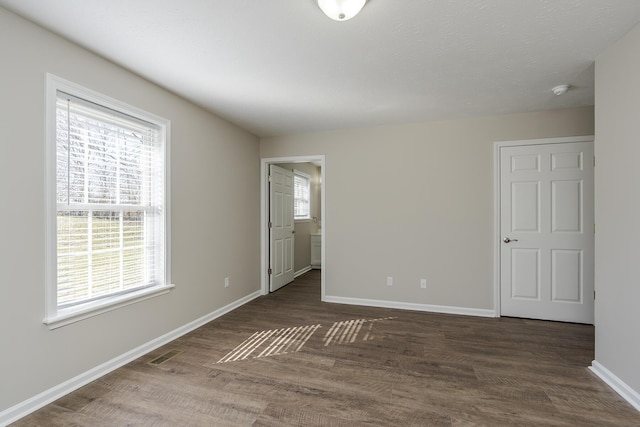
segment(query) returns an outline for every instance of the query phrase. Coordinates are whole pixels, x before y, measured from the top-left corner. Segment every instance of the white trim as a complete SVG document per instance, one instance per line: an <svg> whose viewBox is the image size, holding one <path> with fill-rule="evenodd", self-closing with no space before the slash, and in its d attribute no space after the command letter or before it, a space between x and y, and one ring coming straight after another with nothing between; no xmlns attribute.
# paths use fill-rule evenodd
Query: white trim
<svg viewBox="0 0 640 427"><path fill-rule="evenodd" d="M604 366L595 360L593 360L589 369L604 382L608 385L637 410L640 411L640 394L634 390Z"/></svg>
<svg viewBox="0 0 640 427"><path fill-rule="evenodd" d="M50 100L54 100L56 96L56 91L71 92L71 95L80 97L85 100L90 101L107 108L124 113L141 120L155 124L164 125L169 123L169 120L137 107L131 105L96 91L64 79L50 73L46 73L47 88L48 92L52 97ZM76 93L81 93L81 95L76 95Z"/></svg>
<svg viewBox="0 0 640 427"><path fill-rule="evenodd" d="M321 250L321 256L323 263L323 268L321 271L321 300L325 301L325 272L327 268L325 249L326 245L326 226L327 222L325 197L326 191L326 172L325 155L311 155L307 156L299 156L264 158L261 159L261 170L260 174L261 178L260 191L260 214L261 266L260 279L262 295L267 295L269 291L268 263L269 245L268 229L267 225L268 219L268 195L269 189L268 185L269 165L273 164L292 163L319 163L321 175L321 210L322 226L321 233L322 237Z"/></svg>
<svg viewBox="0 0 640 427"><path fill-rule="evenodd" d="M260 292L256 291L225 306L176 329L127 352L91 369L5 410L0 413L0 426L8 425L58 399L134 360L192 331L217 318L243 305L260 296Z"/></svg>
<svg viewBox="0 0 640 427"><path fill-rule="evenodd" d="M330 296L326 296L322 301L333 303L366 306L388 308L428 312L448 314L463 315L481 317L497 317L494 310L459 307L412 303L393 301L354 298Z"/></svg>
<svg viewBox="0 0 640 427"><path fill-rule="evenodd" d="M294 273L294 278L297 277L301 276L303 274L307 273L307 272L312 270L312 266L310 265L299 270Z"/></svg>
<svg viewBox="0 0 640 427"><path fill-rule="evenodd" d="M57 269L57 260L53 255L57 252L56 197L56 164L51 160L56 158L56 109L57 87L60 80L55 76L47 73L45 85L45 134L43 139L45 144L45 157L44 161L45 179L45 243L44 247L45 273L44 283L45 289L45 318L55 315L57 311L57 287L56 283Z"/></svg>
<svg viewBox="0 0 640 427"><path fill-rule="evenodd" d="M583 136L565 137L536 139L522 140L500 141L496 141L495 145L500 147L515 146L540 145L549 144L571 143L582 142L590 142L594 140L594 135L585 135Z"/></svg>
<svg viewBox="0 0 640 427"><path fill-rule="evenodd" d="M47 325L50 330L56 329L112 310L168 293L168 292L176 286L171 284L169 285L163 285L146 288L136 291L116 296L98 300L97 301L74 307L70 310L65 311L64 309L58 310L55 316L44 318L43 323Z"/></svg>
<svg viewBox="0 0 640 427"><path fill-rule="evenodd" d="M500 141L494 142L494 241L493 245L494 259L494 311L496 317L500 317L501 313L500 300L500 271L501 267L500 260L500 242L501 238L500 231L501 220L500 213L500 149L504 147L566 143L587 142L594 141L594 135L588 135L584 136L535 139L528 140Z"/></svg>

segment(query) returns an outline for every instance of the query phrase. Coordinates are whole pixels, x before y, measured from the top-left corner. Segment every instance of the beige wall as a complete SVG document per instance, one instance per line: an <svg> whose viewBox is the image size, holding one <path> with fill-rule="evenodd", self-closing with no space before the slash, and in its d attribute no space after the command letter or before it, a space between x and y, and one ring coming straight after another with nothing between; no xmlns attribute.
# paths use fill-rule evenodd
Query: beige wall
<svg viewBox="0 0 640 427"><path fill-rule="evenodd" d="M261 140L261 154L263 158L286 156L325 155L325 217L323 221L327 257L323 263L327 296L493 310L494 299L493 257L494 239L493 149L495 141L583 135L593 134L593 108L393 126L268 138ZM428 290L419 289L419 278L427 278ZM394 287L386 287L386 276L394 276Z"/></svg>
<svg viewBox="0 0 640 427"><path fill-rule="evenodd" d="M39 393L247 295L259 289L259 143L257 138L154 85L0 8L0 56L1 60L0 99L0 196L2 205L0 219L0 412ZM42 322L45 304L44 287L44 171L45 75L46 71L171 120L172 274L176 288L169 294L141 302L51 331ZM223 280L230 276L231 286L225 290Z"/></svg>
<svg viewBox="0 0 640 427"><path fill-rule="evenodd" d="M294 246L294 270L297 272L310 266L311 265L310 242L310 234L319 232L318 223L311 220L300 220L295 222L294 227L295 231ZM277 165L288 170L297 170L310 176L310 189L311 217L321 220L320 215L320 169L311 163L289 163Z"/></svg>
<svg viewBox="0 0 640 427"><path fill-rule="evenodd" d="M596 59L596 135L595 150L596 158L595 181L596 249L595 281L597 296L595 302L596 334L596 360L638 393L640 392L640 273L638 269L640 233L639 221L640 215L640 168L638 164L640 156L640 26L636 28Z"/></svg>

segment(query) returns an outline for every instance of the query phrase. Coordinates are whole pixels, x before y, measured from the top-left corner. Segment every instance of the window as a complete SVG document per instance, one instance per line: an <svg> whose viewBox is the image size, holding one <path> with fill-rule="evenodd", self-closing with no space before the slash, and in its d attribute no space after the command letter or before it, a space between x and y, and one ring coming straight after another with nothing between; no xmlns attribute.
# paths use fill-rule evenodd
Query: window
<svg viewBox="0 0 640 427"><path fill-rule="evenodd" d="M310 219L310 176L294 169L294 219L297 220Z"/></svg>
<svg viewBox="0 0 640 427"><path fill-rule="evenodd" d="M49 75L47 82L48 97L47 150L49 189L48 235L50 240L48 250L47 317L44 322L56 327L169 290L168 234L167 151L168 121Z"/></svg>

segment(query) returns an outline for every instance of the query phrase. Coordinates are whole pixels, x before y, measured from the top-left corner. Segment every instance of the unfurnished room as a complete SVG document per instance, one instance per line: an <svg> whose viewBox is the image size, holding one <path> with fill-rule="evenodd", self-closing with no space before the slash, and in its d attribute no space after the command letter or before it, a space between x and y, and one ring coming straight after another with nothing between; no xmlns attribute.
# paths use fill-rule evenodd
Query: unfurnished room
<svg viewBox="0 0 640 427"><path fill-rule="evenodd" d="M477 426L640 426L640 226L640 167L640 3L636 0L0 0L0 237L0 426Z"/></svg>

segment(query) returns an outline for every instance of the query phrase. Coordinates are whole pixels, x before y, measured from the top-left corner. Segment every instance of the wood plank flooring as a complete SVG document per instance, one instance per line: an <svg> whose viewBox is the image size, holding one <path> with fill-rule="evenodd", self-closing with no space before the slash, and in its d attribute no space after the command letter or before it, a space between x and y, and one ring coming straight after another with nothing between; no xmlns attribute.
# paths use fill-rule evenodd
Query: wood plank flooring
<svg viewBox="0 0 640 427"><path fill-rule="evenodd" d="M320 303L320 272L312 270L276 293L258 299L133 362L18 421L15 426L359 426L640 426L640 414L587 369L594 357L594 328L589 326L509 318L491 319L334 304ZM174 356L158 364L151 363L163 355Z"/></svg>

